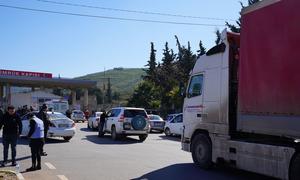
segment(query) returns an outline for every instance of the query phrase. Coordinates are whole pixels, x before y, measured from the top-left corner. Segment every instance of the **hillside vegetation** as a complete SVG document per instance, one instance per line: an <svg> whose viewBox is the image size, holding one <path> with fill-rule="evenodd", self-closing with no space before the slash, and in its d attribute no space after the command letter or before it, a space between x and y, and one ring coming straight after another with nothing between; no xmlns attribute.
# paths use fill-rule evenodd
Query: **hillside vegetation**
<svg viewBox="0 0 300 180"><path fill-rule="evenodd" d="M120 93L120 100L123 101L128 99L133 92L136 85L142 80L142 76L146 74L142 68L113 68L115 69L107 70L107 71L90 74L76 78L76 79L87 80L93 80L98 82L97 85L103 92L104 85L106 89L107 88L108 78L110 78L112 92L116 92Z"/></svg>

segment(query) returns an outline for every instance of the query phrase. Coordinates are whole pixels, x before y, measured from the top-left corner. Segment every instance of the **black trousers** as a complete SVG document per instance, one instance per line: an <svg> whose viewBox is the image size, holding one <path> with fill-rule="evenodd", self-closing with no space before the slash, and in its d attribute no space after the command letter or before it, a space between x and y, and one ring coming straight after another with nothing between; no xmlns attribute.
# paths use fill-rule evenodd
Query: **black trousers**
<svg viewBox="0 0 300 180"><path fill-rule="evenodd" d="M35 167L36 165L41 166L41 150L44 144L44 138L40 138L36 139L30 139L30 141L29 145L31 149L32 166Z"/></svg>
<svg viewBox="0 0 300 180"><path fill-rule="evenodd" d="M41 148L41 153L45 152L44 151L44 143L45 145L47 135L48 129L45 129L44 132L44 142Z"/></svg>

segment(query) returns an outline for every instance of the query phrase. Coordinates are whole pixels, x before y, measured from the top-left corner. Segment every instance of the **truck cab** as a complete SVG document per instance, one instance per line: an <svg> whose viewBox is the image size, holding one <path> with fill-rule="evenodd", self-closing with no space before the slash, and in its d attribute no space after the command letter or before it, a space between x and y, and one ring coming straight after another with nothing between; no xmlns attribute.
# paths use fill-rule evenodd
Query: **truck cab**
<svg viewBox="0 0 300 180"><path fill-rule="evenodd" d="M183 124L182 149L191 153L194 163L202 168L209 168L215 163L221 162L237 168L277 178L295 180L300 179L300 89L299 56L300 28L299 24L300 12L300 0L263 0L242 10L241 27L241 34L230 33L224 30L221 35L221 42L198 59L190 75L183 108Z"/></svg>

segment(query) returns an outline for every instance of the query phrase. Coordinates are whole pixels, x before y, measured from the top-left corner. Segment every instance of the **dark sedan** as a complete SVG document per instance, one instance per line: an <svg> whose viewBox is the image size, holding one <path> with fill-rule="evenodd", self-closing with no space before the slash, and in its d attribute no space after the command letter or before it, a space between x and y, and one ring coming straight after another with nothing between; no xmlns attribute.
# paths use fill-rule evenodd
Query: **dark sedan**
<svg viewBox="0 0 300 180"><path fill-rule="evenodd" d="M148 114L150 121L150 132L155 131L164 132L165 121L159 116L157 115L150 114L149 116Z"/></svg>

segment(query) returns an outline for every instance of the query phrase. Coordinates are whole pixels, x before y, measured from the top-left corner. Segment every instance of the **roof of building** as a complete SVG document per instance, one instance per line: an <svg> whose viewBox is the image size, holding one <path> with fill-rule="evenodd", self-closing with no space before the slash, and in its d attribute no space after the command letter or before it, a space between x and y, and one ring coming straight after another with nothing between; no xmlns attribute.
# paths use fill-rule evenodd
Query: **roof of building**
<svg viewBox="0 0 300 180"><path fill-rule="evenodd" d="M47 78L33 77L13 76L0 76L0 83L3 84L9 84L12 86L19 86L38 87L53 88L57 87L62 88L72 89L77 88L91 88L96 87L97 82L96 81L84 80L79 80L63 78Z"/></svg>

